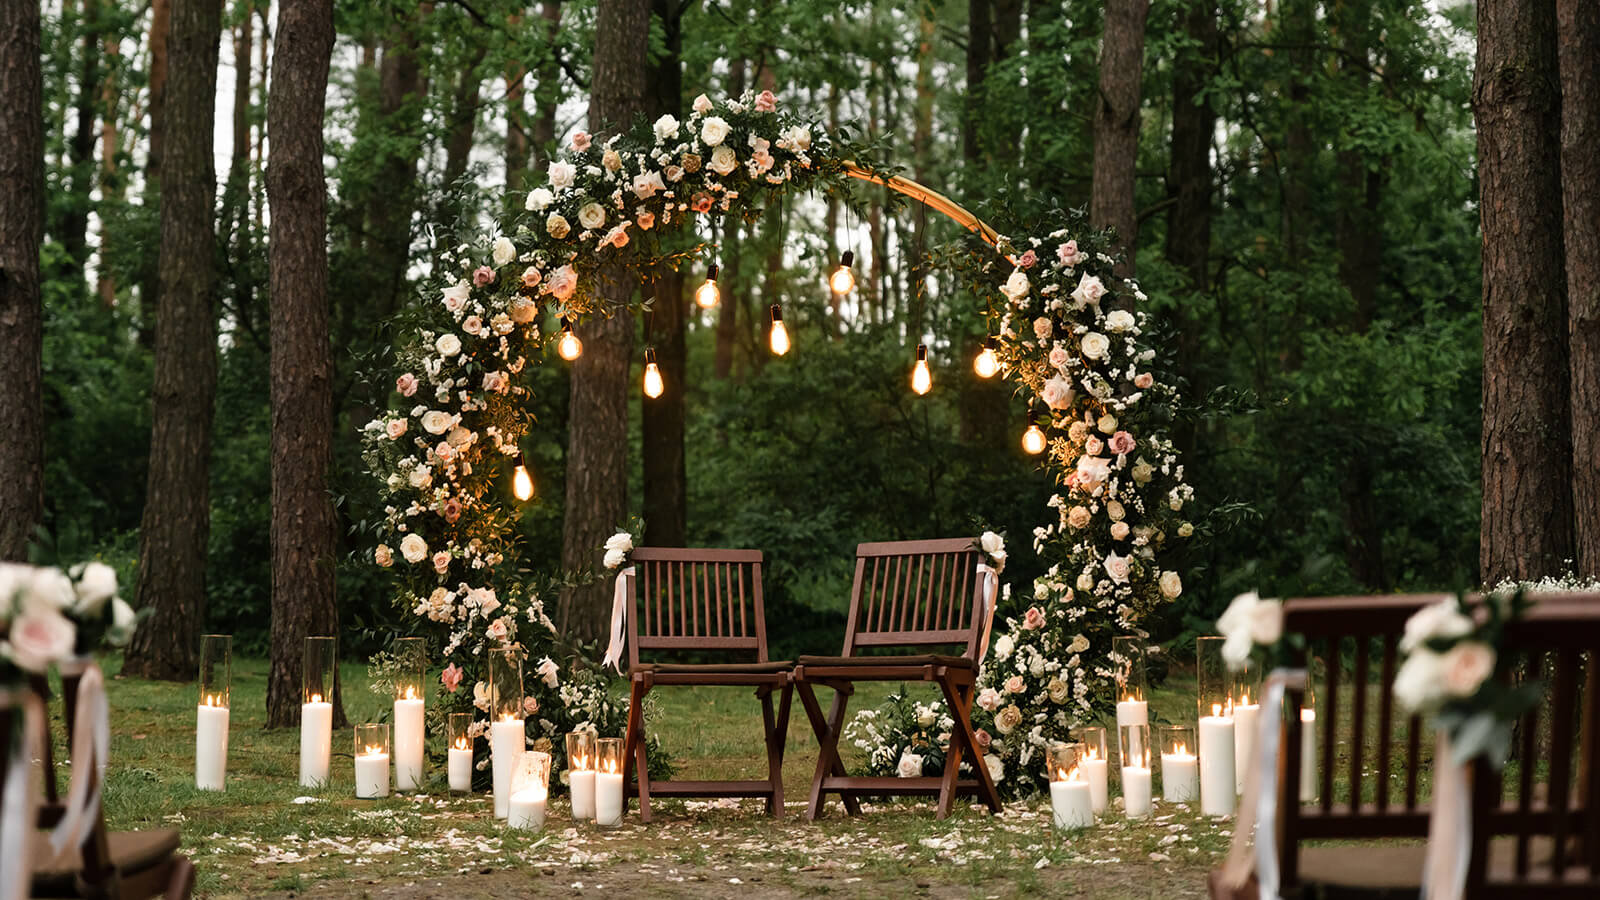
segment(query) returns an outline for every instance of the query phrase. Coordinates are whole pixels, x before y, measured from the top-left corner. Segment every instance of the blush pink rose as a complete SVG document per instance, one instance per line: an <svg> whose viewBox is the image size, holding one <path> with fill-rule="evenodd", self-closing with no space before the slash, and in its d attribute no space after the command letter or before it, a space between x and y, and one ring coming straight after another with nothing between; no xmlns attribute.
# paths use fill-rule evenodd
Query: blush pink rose
<svg viewBox="0 0 1600 900"><path fill-rule="evenodd" d="M653 228L656 220L654 213L647 211L640 211L635 218L635 222L641 230L649 230Z"/></svg>
<svg viewBox="0 0 1600 900"><path fill-rule="evenodd" d="M506 385L506 381L505 376L501 373L497 371L485 373L482 383L483 390L487 392L499 392L503 391Z"/></svg>
<svg viewBox="0 0 1600 900"><path fill-rule="evenodd" d="M396 388L403 396L408 397L413 396L418 388L418 380L414 374L408 372L398 377L396 381Z"/></svg>
<svg viewBox="0 0 1600 900"><path fill-rule="evenodd" d="M974 739L979 748L987 751L992 743L992 738L986 730L979 728L974 733Z"/></svg>
<svg viewBox="0 0 1600 900"><path fill-rule="evenodd" d="M1023 253L1018 262L1019 266L1024 269L1031 269L1037 262L1037 254L1032 248Z"/></svg>
<svg viewBox="0 0 1600 900"><path fill-rule="evenodd" d="M1049 355L1049 361L1051 366L1057 369L1064 368L1070 360L1070 356L1064 348L1058 346L1052 349Z"/></svg>
<svg viewBox="0 0 1600 900"><path fill-rule="evenodd" d="M521 281L524 287L531 288L536 287L542 279L542 273L535 267L529 265L522 274Z"/></svg>
<svg viewBox="0 0 1600 900"><path fill-rule="evenodd" d="M392 419L387 422L386 429L386 434L389 439L393 440L397 439L405 434L407 429L407 422L403 419Z"/></svg>
<svg viewBox="0 0 1600 900"><path fill-rule="evenodd" d="M714 199L709 193L701 191L694 194L691 200L691 208L694 212L701 213L709 212L713 207L714 203Z"/></svg>
<svg viewBox="0 0 1600 900"><path fill-rule="evenodd" d="M490 624L486 630L486 634L490 639L498 641L503 640L508 636L508 628L505 618L501 617L494 620Z"/></svg>
<svg viewBox="0 0 1600 900"><path fill-rule="evenodd" d="M1140 373L1135 377L1134 382L1135 386L1141 390L1148 389L1153 386L1154 381L1152 373Z"/></svg>
<svg viewBox="0 0 1600 900"><path fill-rule="evenodd" d="M493 269L488 266L480 266L473 272L473 280L474 284L480 287L490 284L495 280L495 274Z"/></svg>
<svg viewBox="0 0 1600 900"><path fill-rule="evenodd" d="M1037 630L1043 627L1046 623L1044 614L1038 607L1030 607L1025 614L1023 624L1024 629L1031 630Z"/></svg>
<svg viewBox="0 0 1600 900"><path fill-rule="evenodd" d="M433 567L437 573L442 575L448 570L451 561L451 557L449 553L445 551L439 551L433 555L432 560Z"/></svg>
<svg viewBox="0 0 1600 900"><path fill-rule="evenodd" d="M525 716L531 716L536 714L539 709L539 704L537 699L532 696L524 696L523 709Z"/></svg>
<svg viewBox="0 0 1600 900"><path fill-rule="evenodd" d="M551 274L546 283L547 290L559 300L565 301L574 294L577 281L576 271L569 265L564 265Z"/></svg>
<svg viewBox="0 0 1600 900"><path fill-rule="evenodd" d="M456 665L452 662L441 674L441 684L448 693L454 693L458 688L463 678L464 672Z"/></svg>
<svg viewBox="0 0 1600 900"><path fill-rule="evenodd" d="M1120 455L1132 452L1137 443L1130 433L1123 431L1118 431L1109 439L1108 446L1112 453Z"/></svg>
<svg viewBox="0 0 1600 900"><path fill-rule="evenodd" d="M1103 450L1103 442L1097 437L1091 435L1087 438L1085 443L1084 452L1092 456L1097 455Z"/></svg>
<svg viewBox="0 0 1600 900"><path fill-rule="evenodd" d="M434 454L441 463L450 463L458 453L447 441L441 441L434 450Z"/></svg>
<svg viewBox="0 0 1600 900"><path fill-rule="evenodd" d="M1073 265L1077 261L1078 255L1078 248L1075 240L1069 240L1057 247L1058 260L1064 265Z"/></svg>
<svg viewBox="0 0 1600 900"><path fill-rule="evenodd" d="M1001 695L991 687L986 687L981 690L976 701L978 706L987 711L992 712L1001 706L1002 699Z"/></svg>
<svg viewBox="0 0 1600 900"><path fill-rule="evenodd" d="M775 111L776 105L776 98L772 91L768 90L764 90L756 97L754 105L757 112L771 112Z"/></svg>
<svg viewBox="0 0 1600 900"><path fill-rule="evenodd" d="M451 498L444 503L441 509L441 514L449 523L453 524L459 519L462 512L462 506L458 499Z"/></svg>
<svg viewBox="0 0 1600 900"><path fill-rule="evenodd" d="M469 334L478 335L483 329L483 323L480 316L473 315L466 318L462 324L462 329Z"/></svg>
<svg viewBox="0 0 1600 900"><path fill-rule="evenodd" d="M1004 682L1004 689L1006 693L1016 694L1021 693L1025 690L1025 683L1023 678L1019 675L1013 675Z"/></svg>
<svg viewBox="0 0 1600 900"><path fill-rule="evenodd" d="M578 152L586 151L592 145L592 137L588 132L582 131L577 131L572 137L572 145L574 150Z"/></svg>

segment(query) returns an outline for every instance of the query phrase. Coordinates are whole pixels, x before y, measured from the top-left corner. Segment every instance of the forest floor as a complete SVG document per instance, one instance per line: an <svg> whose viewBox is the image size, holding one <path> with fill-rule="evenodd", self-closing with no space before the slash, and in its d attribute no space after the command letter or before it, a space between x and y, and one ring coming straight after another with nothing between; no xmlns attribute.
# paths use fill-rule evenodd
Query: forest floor
<svg viewBox="0 0 1600 900"><path fill-rule="evenodd" d="M964 805L945 821L935 819L931 800L867 804L862 817L848 818L836 799L817 823L804 822L804 801L817 754L815 741L796 703L785 764L786 816L777 823L762 814L760 802L657 801L650 825L639 823L635 809L616 830L571 825L563 798L556 798L544 832L508 832L495 818L485 795L456 799L443 792L373 801L354 800L352 775L336 741L332 785L315 792L296 785L298 733L264 728L266 664L258 660L235 660L227 793L200 792L193 787L193 686L114 678L109 682L114 737L104 805L112 829L179 826L185 851L198 868L197 897L483 898L582 894L698 898L830 896L1184 898L1205 896L1205 873L1225 854L1231 822L1203 818L1190 807L1158 804L1151 819L1128 823L1114 809L1092 830L1064 834L1050 828L1048 802L1013 803L998 816ZM658 690L659 714L653 726L685 778L758 777L765 771L758 704L741 689ZM352 721L377 721L387 702L367 689L364 667L344 667L345 705ZM1177 717L1191 694L1168 690L1153 697L1157 712ZM895 684L860 691L853 709L873 704Z"/></svg>

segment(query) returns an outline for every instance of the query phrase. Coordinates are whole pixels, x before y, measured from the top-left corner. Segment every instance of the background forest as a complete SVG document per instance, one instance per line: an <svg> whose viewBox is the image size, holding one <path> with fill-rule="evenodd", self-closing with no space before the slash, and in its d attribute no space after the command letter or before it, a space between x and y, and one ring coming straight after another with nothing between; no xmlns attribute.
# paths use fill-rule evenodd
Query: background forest
<svg viewBox="0 0 1600 900"><path fill-rule="evenodd" d="M1473 5L1445 0L1151 0L1142 40L1132 262L1159 321L1164 357L1191 406L1176 435L1203 510L1206 542L1180 565L1186 587L1160 637L1200 628L1240 589L1285 595L1465 587L1478 583L1482 342L1479 217L1472 107ZM963 235L948 222L864 188L847 204L817 196L718 235L724 304L708 314L686 300L705 267L688 264L642 322L635 343L671 347L681 321L686 402L644 412L635 354L629 433L629 513L644 517L647 542L763 548L775 657L837 646L857 541L975 534L980 523L1008 532L1015 584L1037 573L1027 544L1052 486L1019 447L1023 405L970 371L985 302L926 258ZM276 10L263 0L232 0L223 11L216 86L214 249L186 260L214 276L196 302L215 330L216 387L174 362L175 391L212 410L209 508L147 508L156 363L155 320L162 178L174 178L163 144L210 110L165 118L168 0L54 0L43 7L46 232L43 255L46 554L70 560L100 555L136 584L141 532L155 517L208 518L204 630L233 633L242 652L266 653L272 604L266 104ZM383 510L359 456L359 433L392 386L373 382L440 250L488 223L538 181L557 143L586 124L597 18L594 0L397 2L339 2L325 119L335 505L343 550L336 603L347 654L369 654L414 620L396 611L361 529ZM1091 199L1104 4L1082 0L971 0L967 2L655 1L648 48L653 88L683 107L695 96L772 89L788 107L881 146L882 157L1012 234L1051 231ZM570 370L556 362L534 368L535 441L526 447L539 492L522 525L540 569L562 567ZM823 279L843 249L857 253L860 290L840 303ZM764 347L764 310L781 300L796 348L776 359ZM920 398L905 387L913 347L931 345L936 389Z"/></svg>

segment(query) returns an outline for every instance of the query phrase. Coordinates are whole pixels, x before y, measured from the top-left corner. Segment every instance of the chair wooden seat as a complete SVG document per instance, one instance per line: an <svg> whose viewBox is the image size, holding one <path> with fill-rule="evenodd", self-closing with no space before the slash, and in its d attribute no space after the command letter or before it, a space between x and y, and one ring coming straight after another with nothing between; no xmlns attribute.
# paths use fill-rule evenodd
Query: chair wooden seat
<svg viewBox="0 0 1600 900"><path fill-rule="evenodd" d="M155 868L169 863L180 847L180 832L173 827L140 831L107 832L106 843L110 864L115 868L121 880L137 878ZM35 869L32 882L32 892L35 897L79 897L78 879L84 868L82 851L72 851ZM47 847L36 847L36 859L45 859L49 855Z"/></svg>
<svg viewBox="0 0 1600 900"><path fill-rule="evenodd" d="M629 796L637 796L642 821L650 822L650 794L696 797L763 797L768 814L780 818L784 813L782 767L792 694L789 662L768 660L762 584L763 554L756 550L643 548L633 550L633 573L627 583L630 702L624 759L624 781ZM763 739L767 747L768 775L764 780L653 781L649 776L642 710L645 696L656 686L753 686L763 711ZM640 660L641 651L753 657L747 660L692 664ZM779 694L778 708L774 711L773 694Z"/></svg>
<svg viewBox="0 0 1600 900"><path fill-rule="evenodd" d="M799 656L791 678L821 747L806 815L813 820L821 813L828 794L839 794L849 815L860 814L860 795L936 795L938 818L948 816L955 796L974 794L997 813L1001 804L969 720L975 691L976 665L986 611L984 580L976 569L985 559L973 538L860 544L858 549L843 651L839 656ZM847 774L838 752L848 701L856 681L912 681L928 681L938 684L954 721L943 775L929 778L853 777ZM962 654L858 655L861 649L919 650L960 645ZM825 716L815 694L818 684L835 691L831 709ZM958 777L964 756L974 771L971 780Z"/></svg>

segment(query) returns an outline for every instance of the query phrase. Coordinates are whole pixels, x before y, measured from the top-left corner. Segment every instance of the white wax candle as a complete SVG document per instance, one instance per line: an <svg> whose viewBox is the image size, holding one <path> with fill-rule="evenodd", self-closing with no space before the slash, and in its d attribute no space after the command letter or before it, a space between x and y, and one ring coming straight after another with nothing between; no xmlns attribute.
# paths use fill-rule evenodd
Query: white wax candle
<svg viewBox="0 0 1600 900"><path fill-rule="evenodd" d="M548 790L525 789L510 795L509 802L508 827L515 829L536 830L542 828L546 815Z"/></svg>
<svg viewBox="0 0 1600 900"><path fill-rule="evenodd" d="M601 826L613 826L621 823L623 807L623 783L621 774L614 772L596 772L594 784L594 810L596 823Z"/></svg>
<svg viewBox="0 0 1600 900"><path fill-rule="evenodd" d="M302 787L322 787L328 783L331 757L332 705L328 702L319 700L302 704L302 715L299 782Z"/></svg>
<svg viewBox="0 0 1600 900"><path fill-rule="evenodd" d="M389 789L390 781L389 776L390 756L386 753L363 753L355 757L354 763L356 787L356 797L366 799L386 797L391 793Z"/></svg>
<svg viewBox="0 0 1600 900"><path fill-rule="evenodd" d="M473 751L469 748L452 747L448 751L448 773L449 787L451 791L461 793L470 792L472 779Z"/></svg>
<svg viewBox="0 0 1600 900"><path fill-rule="evenodd" d="M1201 716L1198 723L1201 813L1210 816L1224 816L1233 814L1235 806L1234 720L1230 717L1221 715Z"/></svg>
<svg viewBox="0 0 1600 900"><path fill-rule="evenodd" d="M574 821L587 821L595 819L595 772L591 770L574 770L569 772L569 786L571 795L572 817Z"/></svg>
<svg viewBox="0 0 1600 900"><path fill-rule="evenodd" d="M1150 768L1135 766L1124 766L1121 770L1121 776L1126 818L1139 819L1148 816L1151 810L1152 790L1152 774Z"/></svg>
<svg viewBox="0 0 1600 900"><path fill-rule="evenodd" d="M399 699L394 702L394 744L396 789L402 791L420 790L423 785L425 734L424 720L425 700L418 698Z"/></svg>
<svg viewBox="0 0 1600 900"><path fill-rule="evenodd" d="M1316 783L1318 771L1316 756L1315 722L1316 718L1314 709L1302 708L1300 714L1302 724L1301 737L1301 760L1299 797L1302 802L1310 802L1316 800L1318 787Z"/></svg>
<svg viewBox="0 0 1600 900"><path fill-rule="evenodd" d="M1192 803L1198 798L1199 790L1198 760L1193 753L1161 753L1163 782L1163 798L1165 802L1178 803Z"/></svg>
<svg viewBox="0 0 1600 900"><path fill-rule="evenodd" d="M201 705L197 707L197 722L195 768L196 785L198 789L220 791L225 790L225 779L229 731L229 709L223 706Z"/></svg>
<svg viewBox="0 0 1600 900"><path fill-rule="evenodd" d="M1234 741L1235 745L1235 793L1242 793L1246 771L1256 767L1255 748L1258 735L1260 706L1255 704L1247 704L1234 707L1233 712L1235 723Z"/></svg>
<svg viewBox="0 0 1600 900"><path fill-rule="evenodd" d="M1122 733L1121 729L1125 726L1148 726L1148 705L1146 701L1136 700L1124 700L1117 703L1117 719L1119 744L1122 764L1138 763L1146 760L1146 751L1141 745L1141 731L1131 732L1133 746L1121 746Z"/></svg>
<svg viewBox="0 0 1600 900"><path fill-rule="evenodd" d="M1097 815L1102 813L1106 810L1108 803L1108 760L1100 758L1088 758L1081 761L1081 765L1089 785L1092 808Z"/></svg>
<svg viewBox="0 0 1600 900"><path fill-rule="evenodd" d="M1066 829L1091 827L1094 823L1094 816L1089 785L1088 781L1058 780L1050 783L1053 822L1056 827Z"/></svg>
<svg viewBox="0 0 1600 900"><path fill-rule="evenodd" d="M496 818L508 818L511 775L518 759L526 747L525 727L523 719L510 719L493 722L491 726L491 742L494 808Z"/></svg>

